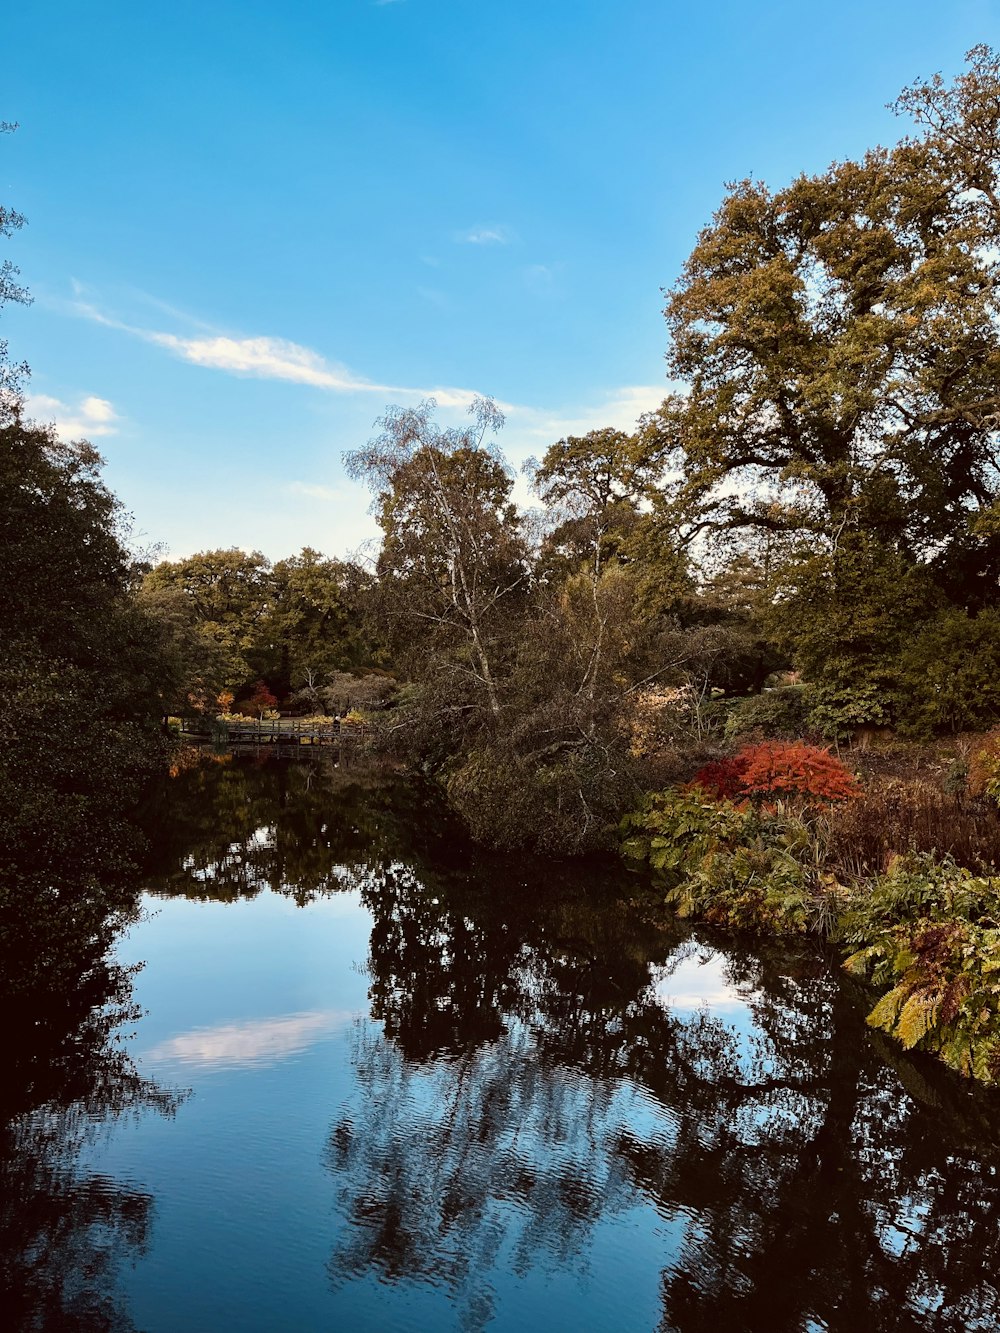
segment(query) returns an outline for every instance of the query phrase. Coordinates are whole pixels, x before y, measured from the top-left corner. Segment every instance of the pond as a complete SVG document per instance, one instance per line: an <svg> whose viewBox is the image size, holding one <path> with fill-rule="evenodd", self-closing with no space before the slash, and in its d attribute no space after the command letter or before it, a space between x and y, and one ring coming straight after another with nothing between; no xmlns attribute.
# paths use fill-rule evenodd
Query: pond
<svg viewBox="0 0 1000 1333"><path fill-rule="evenodd" d="M994 1330L1000 1326L1000 1122L997 1097L903 1054L865 1029L865 999L816 946L795 950L691 930L660 912L615 863L565 864L491 856L469 846L420 785L331 764L207 756L167 782L144 813L152 841L139 918L118 937L115 1000L73 1028L44 1057L73 1072L50 1086L43 1071L15 1059L15 1073L34 1090L11 1100L0 1149L0 1261L14 1327L125 1331L514 1330L705 1331Z"/></svg>

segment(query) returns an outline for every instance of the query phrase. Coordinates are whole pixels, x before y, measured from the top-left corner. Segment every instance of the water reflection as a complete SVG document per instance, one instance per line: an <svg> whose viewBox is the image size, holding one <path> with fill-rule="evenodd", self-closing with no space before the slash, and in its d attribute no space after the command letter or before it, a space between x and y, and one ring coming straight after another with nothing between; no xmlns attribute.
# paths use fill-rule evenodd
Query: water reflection
<svg viewBox="0 0 1000 1333"><path fill-rule="evenodd" d="M4 1016L4 1076L0 1083L0 1303L5 1327L21 1330L129 1330L134 1326L118 1288L119 1275L145 1250L149 1236L154 1199L142 1188L101 1175L82 1160L109 1122L143 1114L173 1116L184 1097L143 1077L118 1039L122 1026L135 1020L131 972L116 963L112 951L119 934L136 916L139 884L135 830L104 799L103 821L85 829L82 815L65 844L51 838L46 854L6 860L0 880L0 1009Z"/></svg>
<svg viewBox="0 0 1000 1333"><path fill-rule="evenodd" d="M996 1101L916 1064L924 1101L909 1097L863 1029L862 1011L822 957L681 942L593 892L515 893L474 890L437 866L392 869L370 876L363 895L374 917L370 954L372 1014L384 1027L359 1031L354 1055L359 1093L332 1131L328 1161L351 1226L330 1262L336 1281L374 1270L388 1280L445 1284L473 1327L487 1321L505 1274L584 1264L595 1232L642 1202L655 1208L671 1236L661 1249L661 1329L995 1329L1000 1321L996 1276L1000 1252L996 1158L992 1142L961 1143L995 1114ZM718 966L700 996L690 990L699 952ZM664 1005L671 992L685 1003Z"/></svg>
<svg viewBox="0 0 1000 1333"><path fill-rule="evenodd" d="M177 1064L197 1066L208 1071L272 1065L302 1052L346 1026L354 1016L350 1012L320 1011L284 1015L266 1019L199 1028L173 1036L148 1050L143 1058L151 1065Z"/></svg>
<svg viewBox="0 0 1000 1333"><path fill-rule="evenodd" d="M152 846L143 882L180 914L163 991L186 985L181 954L210 913L214 941L249 943L257 919L287 931L288 955L262 925L254 959L226 961L240 981L213 1012L210 982L151 1037L137 1066L114 1037L135 1022L130 975L108 950L134 908L134 885L98 900L49 894L23 927L39 947L8 993L15 1093L6 1090L0 1154L0 1237L6 1305L18 1328L130 1329L128 1290L142 1292L164 1330L188 1326L189 1309L149 1298L137 1258L158 1248L153 1188L100 1169L94 1142L117 1120L176 1115L181 1099L143 1077L142 1065L172 1070L198 1088L173 1125L163 1173L189 1180L172 1195L174 1238L216 1218L213 1248L236 1257L227 1308L237 1328L401 1327L662 1329L661 1333L984 1330L1000 1328L999 1101L869 1034L864 1000L822 955L692 933L669 919L613 866L564 866L488 857L470 848L418 787L308 763L227 761L184 770L149 803L145 818ZM369 936L363 978L336 981L328 955L303 947L325 918L333 941L342 921L356 921ZM221 1301L222 1269L204 1272L195 1302ZM308 965L325 983L299 991L286 979ZM210 1199L185 1150L213 1170ZM271 1182L251 1220L245 1200L264 1178ZM221 968L213 941L204 968ZM314 1272L321 1296L303 1294ZM203 1141L188 1126L202 1114Z"/></svg>
<svg viewBox="0 0 1000 1333"><path fill-rule="evenodd" d="M987 1330L1000 1325L996 1100L872 1038L848 983L821 955L767 947L749 950L721 937L697 937L625 900L634 892L610 872L497 860L470 852L408 788L355 784L317 770L232 768L211 777L218 804L199 803L201 824L161 886L203 898L251 895L266 885L301 901L355 887L372 918L368 968L370 1013L352 1036L355 1090L334 1120L325 1157L343 1222L328 1265L336 1292L373 1275L401 1289L447 1290L464 1326L479 1328L498 1315L511 1283L531 1273L587 1272L609 1229L629 1226L639 1210L655 1210L660 1240L646 1258L659 1272L660 1330ZM614 1271L589 1275L591 1298L612 1318L622 1299Z"/></svg>

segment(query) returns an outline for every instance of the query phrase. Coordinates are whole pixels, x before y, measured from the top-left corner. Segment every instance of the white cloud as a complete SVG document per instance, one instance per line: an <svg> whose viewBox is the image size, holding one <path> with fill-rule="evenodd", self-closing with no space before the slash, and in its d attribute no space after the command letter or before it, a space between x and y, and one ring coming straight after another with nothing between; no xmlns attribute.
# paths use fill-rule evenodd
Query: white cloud
<svg viewBox="0 0 1000 1333"><path fill-rule="evenodd" d="M434 388L400 386L370 381L339 363L330 361L314 350L286 339L264 335L239 337L215 333L190 337L132 325L107 314L91 302L78 300L69 306L73 314L106 327L120 331L167 350L180 359L198 366L240 376L293 382L335 393L376 394L384 401L417 401L432 396L442 408L467 408L478 394L475 390L446 386ZM508 405L499 404L506 411Z"/></svg>
<svg viewBox="0 0 1000 1333"><path fill-rule="evenodd" d="M509 412L511 425L518 433L535 441L542 440L549 442L571 435L580 436L592 430L609 427L627 431L633 430L641 416L658 408L666 396L670 386L664 385L631 385L607 391L599 401L579 409L568 409L563 412L524 407L510 407Z"/></svg>
<svg viewBox="0 0 1000 1333"><path fill-rule="evenodd" d="M489 245L493 244L504 245L510 244L514 238L512 231L506 226L498 224L474 226L466 231L458 233L455 238L460 243L479 245Z"/></svg>
<svg viewBox="0 0 1000 1333"><path fill-rule="evenodd" d="M65 440L89 439L110 435L116 433L118 417L111 403L107 400L93 395L85 396L73 405L54 397L42 394L34 394L27 397L28 415L38 420L54 423L58 436Z"/></svg>
<svg viewBox="0 0 1000 1333"><path fill-rule="evenodd" d="M345 496L344 489L329 486L298 481L287 484L286 490L290 494L323 501L336 502L343 500Z"/></svg>
<svg viewBox="0 0 1000 1333"><path fill-rule="evenodd" d="M241 338L218 336L186 338L174 334L152 331L139 332L141 337L171 351L182 359L203 367L259 378L284 380L336 391L384 392L388 386L374 384L354 375L344 367L327 361L319 354L306 347L284 339L264 336Z"/></svg>
<svg viewBox="0 0 1000 1333"><path fill-rule="evenodd" d="M373 381L303 345L274 336L236 336L210 331L189 336L131 325L109 315L90 301L79 299L70 305L73 314L148 342L195 366L241 376L290 382L338 394L376 395L383 402L413 402L433 397L443 413L463 414L480 391L452 386L403 386ZM606 391L603 397L591 404L559 411L497 401L509 421L502 445L515 463L544 444L606 426L631 431L641 415L658 407L671 386L665 383L658 385L628 385Z"/></svg>

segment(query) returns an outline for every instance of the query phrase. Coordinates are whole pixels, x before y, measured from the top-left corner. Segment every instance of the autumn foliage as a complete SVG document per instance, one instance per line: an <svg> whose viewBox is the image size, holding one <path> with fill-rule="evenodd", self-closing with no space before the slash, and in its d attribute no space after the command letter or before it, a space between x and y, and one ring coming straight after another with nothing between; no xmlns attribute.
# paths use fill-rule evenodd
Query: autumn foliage
<svg viewBox="0 0 1000 1333"><path fill-rule="evenodd" d="M245 707L253 713L260 715L276 707L278 701L274 694L270 691L263 680L258 680L250 697L246 702Z"/></svg>
<svg viewBox="0 0 1000 1333"><path fill-rule="evenodd" d="M769 741L744 747L734 756L705 765L694 777L693 784L717 797L735 800L750 798L809 798L830 801L842 801L860 795L860 787L852 774L829 750L800 742Z"/></svg>

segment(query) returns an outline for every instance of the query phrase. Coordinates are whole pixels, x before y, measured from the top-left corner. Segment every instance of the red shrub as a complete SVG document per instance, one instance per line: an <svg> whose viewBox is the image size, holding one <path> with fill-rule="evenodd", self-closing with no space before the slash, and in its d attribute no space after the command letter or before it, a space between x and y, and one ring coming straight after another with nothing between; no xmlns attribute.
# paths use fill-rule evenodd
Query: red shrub
<svg viewBox="0 0 1000 1333"><path fill-rule="evenodd" d="M731 758L704 766L692 781L717 796L735 799L742 797L767 797L776 798L803 797L833 801L841 801L860 795L860 787L851 773L829 750L799 742L770 741L744 747Z"/></svg>
<svg viewBox="0 0 1000 1333"><path fill-rule="evenodd" d="M742 751L738 755L718 761L710 762L702 767L694 776L691 785L700 787L719 799L736 799L744 794L743 781L749 762Z"/></svg>
<svg viewBox="0 0 1000 1333"><path fill-rule="evenodd" d="M275 708L278 701L274 694L269 689L263 680L258 680L255 685L253 693L246 702L246 706L253 713L260 715L264 712Z"/></svg>
<svg viewBox="0 0 1000 1333"><path fill-rule="evenodd" d="M771 741L744 748L740 753L748 762L743 778L744 794L780 797L803 796L835 801L850 799L861 794L861 789L854 776L828 749L812 746L800 741L788 742Z"/></svg>

